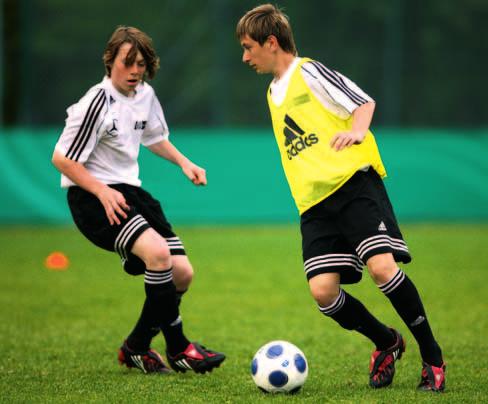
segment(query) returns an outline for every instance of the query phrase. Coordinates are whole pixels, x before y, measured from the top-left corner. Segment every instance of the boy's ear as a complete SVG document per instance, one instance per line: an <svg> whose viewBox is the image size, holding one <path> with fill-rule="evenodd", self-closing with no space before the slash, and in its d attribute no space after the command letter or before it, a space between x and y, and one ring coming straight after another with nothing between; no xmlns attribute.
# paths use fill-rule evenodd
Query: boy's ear
<svg viewBox="0 0 488 404"><path fill-rule="evenodd" d="M279 46L279 44L277 38L273 35L269 35L266 41L269 45L271 50L274 50L278 48Z"/></svg>

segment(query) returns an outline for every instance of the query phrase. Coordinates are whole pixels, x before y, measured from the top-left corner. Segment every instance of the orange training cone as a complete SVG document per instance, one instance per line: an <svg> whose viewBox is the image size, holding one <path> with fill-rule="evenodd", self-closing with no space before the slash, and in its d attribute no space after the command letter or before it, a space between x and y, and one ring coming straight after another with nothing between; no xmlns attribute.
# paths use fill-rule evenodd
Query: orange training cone
<svg viewBox="0 0 488 404"><path fill-rule="evenodd" d="M52 270L61 271L66 270L69 266L69 260L67 256L61 252L53 252L47 256L45 260L44 264L46 268Z"/></svg>

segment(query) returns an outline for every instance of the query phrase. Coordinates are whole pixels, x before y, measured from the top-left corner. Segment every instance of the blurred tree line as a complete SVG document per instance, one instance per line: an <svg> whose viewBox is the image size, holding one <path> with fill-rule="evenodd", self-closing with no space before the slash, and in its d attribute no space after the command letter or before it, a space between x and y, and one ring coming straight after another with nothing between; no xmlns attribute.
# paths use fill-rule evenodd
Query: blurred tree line
<svg viewBox="0 0 488 404"><path fill-rule="evenodd" d="M172 1L150 0L129 1L121 0L86 0L79 2L64 0L2 0L1 15L2 96L1 117L4 126L63 126L66 108L80 98L89 87L101 80L103 75L102 52L113 29L119 25L132 25L144 30L152 37L161 59L161 69L152 84L160 98L170 126L256 126L269 125L265 93L270 76L258 76L241 62L241 50L234 33L236 23L243 13L261 2L244 0ZM290 17L300 55L312 57L348 76L378 102L374 125L417 126L485 126L487 122L488 100L486 83L488 31L488 2L484 0L445 1L431 0L378 0L371 2L356 0L315 0L299 1L284 0L277 3Z"/></svg>

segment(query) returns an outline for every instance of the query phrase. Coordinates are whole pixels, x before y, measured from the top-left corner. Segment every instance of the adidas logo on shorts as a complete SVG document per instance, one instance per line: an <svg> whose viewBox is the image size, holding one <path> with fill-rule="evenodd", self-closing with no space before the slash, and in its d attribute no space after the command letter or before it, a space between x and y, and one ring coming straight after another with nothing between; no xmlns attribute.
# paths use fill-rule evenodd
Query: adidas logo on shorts
<svg viewBox="0 0 488 404"><path fill-rule="evenodd" d="M386 225L385 225L383 221L381 221L378 227L378 230L381 231L387 231Z"/></svg>

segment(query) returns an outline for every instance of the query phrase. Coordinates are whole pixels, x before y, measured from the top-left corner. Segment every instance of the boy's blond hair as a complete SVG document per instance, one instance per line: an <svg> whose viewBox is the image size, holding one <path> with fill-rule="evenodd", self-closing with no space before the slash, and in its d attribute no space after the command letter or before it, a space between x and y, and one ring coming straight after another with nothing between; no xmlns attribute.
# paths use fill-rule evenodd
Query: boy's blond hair
<svg viewBox="0 0 488 404"><path fill-rule="evenodd" d="M274 35L283 51L296 55L297 53L292 31L288 17L278 8L271 4L264 4L254 8L246 13L239 21L236 28L236 35L240 41L246 35L247 35L262 46L270 35Z"/></svg>

